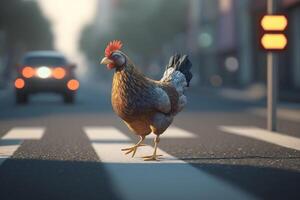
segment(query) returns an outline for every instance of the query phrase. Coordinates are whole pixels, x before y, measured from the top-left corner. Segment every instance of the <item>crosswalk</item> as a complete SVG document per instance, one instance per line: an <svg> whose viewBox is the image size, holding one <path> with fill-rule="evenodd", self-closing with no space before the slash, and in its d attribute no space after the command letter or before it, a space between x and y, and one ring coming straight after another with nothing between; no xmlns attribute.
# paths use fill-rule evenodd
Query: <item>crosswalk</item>
<svg viewBox="0 0 300 200"><path fill-rule="evenodd" d="M163 155L163 159L158 162L154 161L144 162L142 156L153 154L153 146L140 147L133 159L130 155L125 155L120 149L131 146L137 141L132 140L129 136L113 126L83 126L82 131L86 136L98 157L101 163L105 168L112 182L115 189L125 199L154 199L224 199L256 199L252 195L229 183L192 166L186 162L178 158L159 148L157 153ZM0 165L15 153L25 140L40 140L44 135L47 127L14 127L4 134L0 141ZM278 133L269 133L261 129L255 128L220 126L219 129L223 132L258 140L293 149L300 151L300 139ZM192 139L198 137L196 134L172 125L162 136L165 140L170 139L179 139L186 138ZM148 137L153 139L153 136Z"/></svg>
<svg viewBox="0 0 300 200"><path fill-rule="evenodd" d="M90 141L100 160L107 163L145 163L141 157L143 155L151 155L153 152L153 148L150 146L140 147L137 152L136 158L132 158L129 156L125 156L120 150L125 147L128 147L134 145L129 137L117 129L113 127L84 127L84 131L87 135ZM163 154L164 158L163 163L183 163L183 161L176 159L172 156L163 151L160 148L158 154ZM174 131L174 136L170 131L169 138L174 137L178 135L178 129L174 127L171 128L176 131ZM186 132L186 137L188 138L192 136L195 137L193 133ZM184 137L184 132L179 137ZM152 163L158 163L153 161Z"/></svg>
<svg viewBox="0 0 300 200"><path fill-rule="evenodd" d="M125 156L119 149L133 145L130 138L114 127L85 127L84 131L87 135L93 147L99 158L104 165L106 169L113 179L114 187L118 189L124 199L132 200L145 199L199 199L203 198L210 199L219 199L225 196L229 199L253 199L250 195L245 193L221 180L193 167L185 162L158 148L158 153L163 154L164 159L159 162L154 161L144 162L141 155L150 155L154 152L152 146L140 147L135 157ZM169 137L195 137L195 135L189 132L178 133L182 130L172 126L174 131L174 135L170 132ZM177 188L171 191L169 189Z"/></svg>
<svg viewBox="0 0 300 200"><path fill-rule="evenodd" d="M102 154L101 159L104 159L105 149L109 152L114 152L113 149L120 149L124 147L125 142L127 146L131 143L131 139L117 129L112 127L94 126L95 127L87 126L82 128L84 131L91 140L96 152L98 148ZM0 164L13 155L16 150L20 147L24 140L37 140L41 139L46 129L45 127L15 127L10 130L1 138L0 143ZM177 127L170 127L162 136L162 138L195 138L196 135L188 131L181 129ZM133 160L122 156L118 159L124 158L123 162L132 162ZM148 149L148 154L152 153L152 148L146 147L142 150ZM151 139L155 137L153 135L149 135L147 138ZM97 147L100 145L97 143L102 143L101 148ZM111 153L106 154L111 156ZM106 148L103 147L106 146Z"/></svg>
<svg viewBox="0 0 300 200"><path fill-rule="evenodd" d="M16 127L7 132L1 139L0 142L0 165L8 158L12 156L14 153L20 146L24 140L37 140L41 139L44 133L45 129L46 128L40 127Z"/></svg>

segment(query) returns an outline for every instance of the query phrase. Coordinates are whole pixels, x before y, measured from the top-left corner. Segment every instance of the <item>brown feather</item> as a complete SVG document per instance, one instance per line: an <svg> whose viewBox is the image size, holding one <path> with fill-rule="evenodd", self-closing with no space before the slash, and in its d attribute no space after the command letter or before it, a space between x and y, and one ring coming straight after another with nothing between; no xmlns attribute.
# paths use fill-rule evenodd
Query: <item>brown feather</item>
<svg viewBox="0 0 300 200"><path fill-rule="evenodd" d="M176 110L178 102L178 94L176 90L170 83L157 81L147 78L135 68L132 62L128 58L127 65L120 69L116 70L113 78L112 91L112 106L116 114L123 119L125 123L135 134L140 135L148 135L152 131L156 130L156 134L160 134L166 129L162 130L158 127L152 127L156 125L154 125L152 120L154 115L159 112L155 107L155 102L156 98L153 94L155 88L158 86L164 90L168 95L171 102L171 112L166 115L171 115L172 113L176 113Z"/></svg>

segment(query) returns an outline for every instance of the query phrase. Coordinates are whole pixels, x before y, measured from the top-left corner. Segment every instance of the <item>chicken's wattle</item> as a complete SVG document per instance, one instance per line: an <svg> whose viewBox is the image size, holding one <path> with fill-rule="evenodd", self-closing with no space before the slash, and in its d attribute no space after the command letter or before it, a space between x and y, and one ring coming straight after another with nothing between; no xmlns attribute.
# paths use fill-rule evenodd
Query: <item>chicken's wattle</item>
<svg viewBox="0 0 300 200"><path fill-rule="evenodd" d="M108 70L109 69L113 69L114 68L114 64L112 63L108 64L107 65Z"/></svg>

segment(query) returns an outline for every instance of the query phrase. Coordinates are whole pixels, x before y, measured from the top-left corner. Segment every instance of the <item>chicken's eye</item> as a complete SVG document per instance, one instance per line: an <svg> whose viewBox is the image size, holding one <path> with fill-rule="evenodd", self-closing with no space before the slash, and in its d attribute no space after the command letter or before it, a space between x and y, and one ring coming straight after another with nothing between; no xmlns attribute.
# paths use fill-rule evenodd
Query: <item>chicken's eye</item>
<svg viewBox="0 0 300 200"><path fill-rule="evenodd" d="M116 67L120 67L125 64L125 60L126 61L124 56L121 54L117 52L116 52L112 54L110 58L114 63Z"/></svg>
<svg viewBox="0 0 300 200"><path fill-rule="evenodd" d="M115 60L119 58L121 56L117 54L113 54L112 57L113 60Z"/></svg>

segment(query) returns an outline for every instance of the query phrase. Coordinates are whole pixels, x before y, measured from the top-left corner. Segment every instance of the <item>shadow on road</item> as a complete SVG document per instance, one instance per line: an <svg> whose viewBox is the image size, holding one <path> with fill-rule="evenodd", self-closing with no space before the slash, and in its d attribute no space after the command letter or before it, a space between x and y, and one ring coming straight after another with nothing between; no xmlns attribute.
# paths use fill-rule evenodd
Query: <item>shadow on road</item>
<svg viewBox="0 0 300 200"><path fill-rule="evenodd" d="M31 159L9 159L1 166L0 175L0 191L2 200L11 199L87 199L119 199L119 192L112 181L112 177L108 175L105 167L98 162L90 161L85 162L73 161L41 160ZM212 164L203 164L192 164L197 169L210 174L219 179L231 184L240 189L260 199L299 199L300 195L298 187L300 176L300 172L272 168L236 165ZM203 176L204 180L186 180L182 183L179 182L183 179L177 177L185 176L183 171L176 171L182 164L130 164L110 163L110 169L115 169L118 173L127 178L122 181L128 183L128 187L136 186L135 191L156 191L155 188L159 186L164 192L170 192L178 188L172 188L172 185L186 185L180 189L188 199L189 196L188 191L194 191L195 187L200 191L206 188L210 188L209 183L205 181L207 177ZM163 182L155 184L156 176L169 178ZM200 182L200 185L194 185L195 182ZM150 184L152 188L144 188ZM159 170L161 167L169 170ZM144 198L149 200L149 195ZM173 178L177 181L172 182ZM135 183L134 180L140 180ZM220 190L219 187L214 190ZM167 174L160 173L156 172L163 172Z"/></svg>
<svg viewBox="0 0 300 200"><path fill-rule="evenodd" d="M287 199L291 200L293 199L297 200L300 199L299 185L300 181L300 172L267 167L262 167L242 165L213 164L205 164L192 164L196 168L206 172L235 185L261 199L273 199L271 200L279 199L277 200Z"/></svg>
<svg viewBox="0 0 300 200"><path fill-rule="evenodd" d="M22 159L9 159L2 164L0 168L0 186L1 200L28 199L47 199L51 200L56 199L58 200L69 199L75 200L80 199L97 200L102 199L119 199L117 190L111 186L111 183L102 165L96 162L68 161L44 160Z"/></svg>

